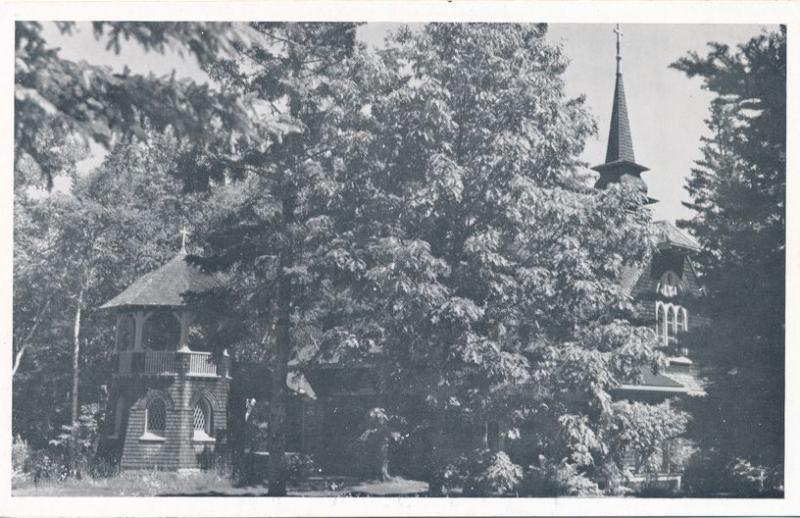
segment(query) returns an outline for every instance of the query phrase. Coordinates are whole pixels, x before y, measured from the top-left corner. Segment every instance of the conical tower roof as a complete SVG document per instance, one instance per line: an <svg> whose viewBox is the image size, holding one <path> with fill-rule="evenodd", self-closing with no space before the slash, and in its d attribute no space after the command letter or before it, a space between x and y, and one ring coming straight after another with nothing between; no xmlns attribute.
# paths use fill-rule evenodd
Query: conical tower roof
<svg viewBox="0 0 800 518"><path fill-rule="evenodd" d="M622 74L619 71L616 76L616 81L614 94L610 127L605 162L607 164L622 162L627 162L635 165L634 152L628 115ZM642 166L638 166L645 170L647 169Z"/></svg>
<svg viewBox="0 0 800 518"><path fill-rule="evenodd" d="M209 274L205 273L196 266L189 264L186 260L187 255L184 249L168 262L159 268L142 276L121 293L101 306L101 310L128 307L181 307L186 305L183 294L189 292L201 292L221 286L216 278Z"/></svg>
<svg viewBox="0 0 800 518"><path fill-rule="evenodd" d="M620 36L622 35L618 25L615 30L617 37L617 59L616 78L612 107L612 112L606 154L605 163L592 167L593 170L598 171L601 175L597 182L596 187L603 188L611 183L633 183L646 195L647 187L639 175L649 169L639 164L635 160L631 128L628 113L621 67Z"/></svg>

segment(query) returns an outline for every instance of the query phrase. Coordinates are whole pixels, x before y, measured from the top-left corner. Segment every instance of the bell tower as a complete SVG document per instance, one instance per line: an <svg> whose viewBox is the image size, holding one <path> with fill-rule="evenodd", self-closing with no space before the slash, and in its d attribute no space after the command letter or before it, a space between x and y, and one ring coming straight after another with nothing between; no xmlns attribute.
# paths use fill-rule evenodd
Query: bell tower
<svg viewBox="0 0 800 518"><path fill-rule="evenodd" d="M637 163L635 159L624 88L622 70L621 42L622 34L619 23L614 30L616 37L616 79L612 107L612 111L605 162L591 168L601 174L594 187L601 189L613 183L619 183L632 185L638 189L643 195L647 196L647 186L640 174L650 169ZM647 203L654 203L658 200L647 197Z"/></svg>
<svg viewBox="0 0 800 518"><path fill-rule="evenodd" d="M105 434L105 450L120 460L121 469L191 470L210 466L225 440L227 406L230 382L230 359L226 351L211 352L216 349L203 342L194 321L195 309L184 297L187 292L200 293L219 286L216 279L187 262L186 234L183 230L181 251L163 266L139 278L125 290L99 308L116 314L116 338L113 375L110 385Z"/></svg>

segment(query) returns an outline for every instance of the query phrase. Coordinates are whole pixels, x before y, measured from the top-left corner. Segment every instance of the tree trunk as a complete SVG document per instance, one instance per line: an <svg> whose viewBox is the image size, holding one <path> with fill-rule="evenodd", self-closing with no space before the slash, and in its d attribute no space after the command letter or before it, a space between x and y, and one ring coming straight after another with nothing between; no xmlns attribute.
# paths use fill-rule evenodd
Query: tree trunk
<svg viewBox="0 0 800 518"><path fill-rule="evenodd" d="M494 453L500 451L500 440L499 423L494 420L487 422L487 445L489 450Z"/></svg>
<svg viewBox="0 0 800 518"><path fill-rule="evenodd" d="M74 318L73 335L72 394L71 393L72 404L71 423L70 466L73 475L80 477L78 462L79 446L79 417L80 419L79 396L80 362L80 328L84 291L81 287L77 300L77 305Z"/></svg>
<svg viewBox="0 0 800 518"><path fill-rule="evenodd" d="M379 446L378 458L379 460L379 471L378 469L379 480L386 481L390 479L389 468L389 436L384 434L384 437L381 438L381 442Z"/></svg>
<svg viewBox="0 0 800 518"><path fill-rule="evenodd" d="M50 298L48 298L44 304L40 308L34 321L34 323L26 336L22 339L14 353L14 359L12 369L12 378L17 372L26 349L27 349L29 342L35 334L42 320L43 316L46 312L50 304Z"/></svg>
<svg viewBox="0 0 800 518"><path fill-rule="evenodd" d="M444 409L434 409L431 443L432 449L431 454L432 460L431 465L433 470L440 466L443 466L447 459L446 450L446 437ZM440 496L444 494L443 488L434 477L434 479L428 479L431 496ZM431 472L430 475L435 475Z"/></svg>
<svg viewBox="0 0 800 518"><path fill-rule="evenodd" d="M272 387L270 405L269 436L270 442L269 469L269 486L268 495L273 496L285 496L287 475L285 464L287 395L288 390L286 382L290 349L291 332L290 325L292 297L291 278L285 273L293 264L293 247L290 238L287 248L280 256L280 277L278 285L278 315L275 353L272 360ZM294 219L294 198L288 195L283 202L284 227L288 235Z"/></svg>

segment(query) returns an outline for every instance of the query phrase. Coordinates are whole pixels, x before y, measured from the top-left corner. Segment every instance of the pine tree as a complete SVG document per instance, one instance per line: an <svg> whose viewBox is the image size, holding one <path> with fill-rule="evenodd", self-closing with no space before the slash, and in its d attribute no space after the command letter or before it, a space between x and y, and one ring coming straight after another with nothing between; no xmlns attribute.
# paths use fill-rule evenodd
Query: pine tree
<svg viewBox="0 0 800 518"><path fill-rule="evenodd" d="M703 247L702 267L712 306L715 327L701 350L711 383L707 397L698 402L693 432L703 447L703 461L729 473L738 458L776 473L773 488L782 485L784 398L786 142L786 27L778 31L762 34L733 49L713 42L706 57L693 52L671 65L691 77L703 78L703 87L715 93L707 123L711 135L703 140L700 159L685 186L692 200L686 204L696 214L680 224L694 232ZM698 484L698 491L736 491L730 478L715 476Z"/></svg>

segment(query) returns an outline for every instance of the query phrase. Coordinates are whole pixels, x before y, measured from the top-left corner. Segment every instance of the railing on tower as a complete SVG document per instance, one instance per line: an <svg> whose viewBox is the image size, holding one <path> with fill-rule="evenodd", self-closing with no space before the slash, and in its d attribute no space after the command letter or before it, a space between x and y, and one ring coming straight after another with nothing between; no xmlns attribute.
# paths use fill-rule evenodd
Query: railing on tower
<svg viewBox="0 0 800 518"><path fill-rule="evenodd" d="M188 374L203 376L215 376L218 374L217 369L217 365L214 360L212 353L206 352L194 352L185 353L189 355L189 367Z"/></svg>
<svg viewBox="0 0 800 518"><path fill-rule="evenodd" d="M208 377L228 375L228 359L227 354L220 359L215 358L212 353L199 351L148 351L119 351L118 356L118 374L125 376L135 374L162 375L172 375L182 373L193 376Z"/></svg>
<svg viewBox="0 0 800 518"><path fill-rule="evenodd" d="M144 353L144 367L143 372L149 374L175 373L175 353L171 351L148 351Z"/></svg>

